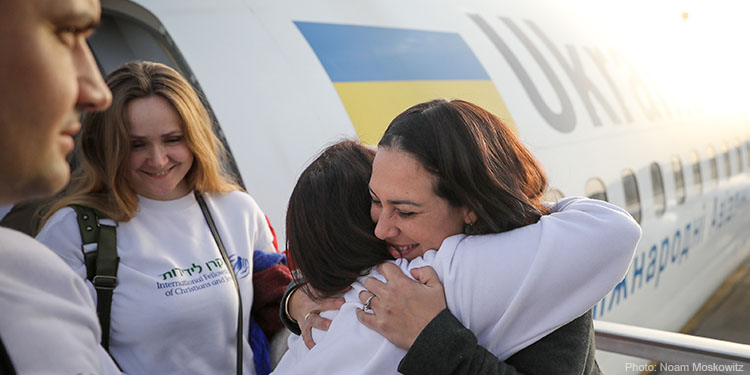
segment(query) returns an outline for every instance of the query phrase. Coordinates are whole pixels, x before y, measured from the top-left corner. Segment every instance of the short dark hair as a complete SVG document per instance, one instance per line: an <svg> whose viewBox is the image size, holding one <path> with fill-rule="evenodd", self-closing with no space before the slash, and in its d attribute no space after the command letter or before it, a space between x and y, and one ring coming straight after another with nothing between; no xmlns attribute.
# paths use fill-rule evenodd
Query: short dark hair
<svg viewBox="0 0 750 375"><path fill-rule="evenodd" d="M474 104L461 100L434 100L413 106L396 117L387 128L377 147L404 151L415 157L426 170L437 176L434 192L455 207L464 206L474 211L477 216L476 222L465 229L465 234L482 234L502 232L535 222L548 211L541 201L546 187L546 177L542 167L511 130L500 118Z"/></svg>
<svg viewBox="0 0 750 375"><path fill-rule="evenodd" d="M302 285L307 284L318 292L317 296L330 296L340 292L373 267L393 257L388 253L385 243L374 235L374 225L370 214L371 200L368 186L375 151L355 141L342 141L329 147L302 172L290 197L286 218L287 246L291 266L295 271L295 281ZM309 294L309 288L302 288Z"/></svg>

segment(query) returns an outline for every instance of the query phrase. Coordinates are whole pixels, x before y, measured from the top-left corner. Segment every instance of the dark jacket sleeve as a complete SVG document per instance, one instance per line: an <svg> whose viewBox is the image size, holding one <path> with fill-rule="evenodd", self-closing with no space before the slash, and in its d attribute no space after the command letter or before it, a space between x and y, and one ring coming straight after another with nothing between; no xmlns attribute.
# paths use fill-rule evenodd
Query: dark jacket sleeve
<svg viewBox="0 0 750 375"><path fill-rule="evenodd" d="M292 319L287 313L286 309L288 301L291 297L292 293L299 287L293 279L288 285L285 290L281 299L279 308L279 312L280 320L287 329L297 336L301 335L301 330L297 322Z"/></svg>
<svg viewBox="0 0 750 375"><path fill-rule="evenodd" d="M601 374L594 357L595 351L592 315L590 311L505 360L501 361L485 349L477 344L477 340L473 333L467 329L446 309L430 322L417 339L399 365L399 372L406 375L440 374L461 375L465 374L488 375L530 375L534 374L597 375Z"/></svg>

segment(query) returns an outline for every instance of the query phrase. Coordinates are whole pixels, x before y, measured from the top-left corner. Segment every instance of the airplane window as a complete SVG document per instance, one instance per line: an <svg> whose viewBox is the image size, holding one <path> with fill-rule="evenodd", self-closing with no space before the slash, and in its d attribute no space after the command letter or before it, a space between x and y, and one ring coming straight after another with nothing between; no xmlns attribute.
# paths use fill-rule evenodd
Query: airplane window
<svg viewBox="0 0 750 375"><path fill-rule="evenodd" d="M585 195L592 199L596 199L604 201L608 201L606 190L606 188L602 180L595 177L588 180L585 186Z"/></svg>
<svg viewBox="0 0 750 375"><path fill-rule="evenodd" d="M731 169L731 164L729 150L726 144L722 144L721 148L722 150L722 158L724 161L724 167L725 165L724 171L727 178L728 179L731 177L732 173Z"/></svg>
<svg viewBox="0 0 750 375"><path fill-rule="evenodd" d="M564 194L558 189L548 187L547 191L544 194L543 198L545 202L557 202L562 199L564 198Z"/></svg>
<svg viewBox="0 0 750 375"><path fill-rule="evenodd" d="M695 193L700 194L702 191L702 179L700 163L700 159L696 151L691 151L691 159L693 174L693 182L696 186L697 192Z"/></svg>
<svg viewBox="0 0 750 375"><path fill-rule="evenodd" d="M672 159L672 165L674 173L674 178L677 204L682 204L685 202L686 194L684 176L681 161L679 157L675 156Z"/></svg>
<svg viewBox="0 0 750 375"><path fill-rule="evenodd" d="M715 152L713 147L709 146L707 149L708 159L710 168L712 183L714 187L718 186L718 164L716 158Z"/></svg>
<svg viewBox="0 0 750 375"><path fill-rule="evenodd" d="M641 220L641 206L639 193L635 175L631 169L627 169L622 172L623 187L625 194L626 204L625 208L639 224Z"/></svg>
<svg viewBox="0 0 750 375"><path fill-rule="evenodd" d="M650 170L652 187L654 199L654 209L657 216L661 216L665 212L666 204L662 174L661 169L657 162L651 163Z"/></svg>

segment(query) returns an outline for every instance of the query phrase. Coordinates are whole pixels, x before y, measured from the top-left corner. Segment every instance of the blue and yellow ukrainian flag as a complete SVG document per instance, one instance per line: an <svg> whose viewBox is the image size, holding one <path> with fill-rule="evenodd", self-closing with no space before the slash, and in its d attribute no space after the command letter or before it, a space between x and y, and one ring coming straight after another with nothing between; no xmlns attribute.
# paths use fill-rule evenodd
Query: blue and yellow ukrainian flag
<svg viewBox="0 0 750 375"><path fill-rule="evenodd" d="M377 144L385 129L394 117L414 104L438 98L458 98L472 102L496 114L515 129L512 119L504 102L485 70L463 39L457 33L349 25L305 22L294 22L316 54L336 89L362 142L366 144Z"/></svg>

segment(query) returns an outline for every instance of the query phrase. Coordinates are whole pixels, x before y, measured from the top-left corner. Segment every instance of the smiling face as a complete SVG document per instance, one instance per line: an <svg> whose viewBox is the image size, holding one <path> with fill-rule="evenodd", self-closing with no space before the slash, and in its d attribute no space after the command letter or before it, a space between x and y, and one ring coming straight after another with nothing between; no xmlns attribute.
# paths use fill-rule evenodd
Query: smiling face
<svg viewBox="0 0 750 375"><path fill-rule="evenodd" d="M111 95L100 74L86 41L100 18L99 0L2 0L0 5L0 103L0 204L54 193L68 182L70 171L65 157L73 148L72 136L80 129L79 117L82 110L98 111L105 109L111 101Z"/></svg>
<svg viewBox="0 0 750 375"><path fill-rule="evenodd" d="M136 193L147 198L157 200L171 200L179 198L189 193L190 189L185 178L193 163L194 155L187 145L180 116L170 102L160 96L151 96L143 98L134 99L126 106L126 117L131 139L131 150L126 162L126 180Z"/></svg>
<svg viewBox="0 0 750 375"><path fill-rule="evenodd" d="M389 251L393 257L411 260L424 254L427 250L439 248L445 238L462 232L465 224L470 222L473 214L463 207L454 207L435 193L434 186L437 177L423 168L420 162L406 152L387 148L378 150L373 163L373 170L369 185L372 198L371 217L377 223L374 235L387 242Z"/></svg>

